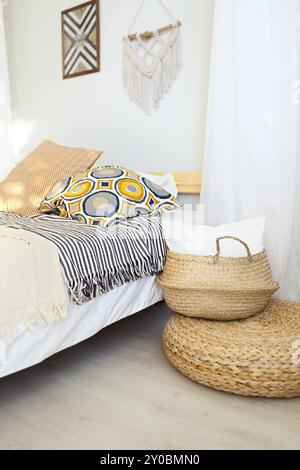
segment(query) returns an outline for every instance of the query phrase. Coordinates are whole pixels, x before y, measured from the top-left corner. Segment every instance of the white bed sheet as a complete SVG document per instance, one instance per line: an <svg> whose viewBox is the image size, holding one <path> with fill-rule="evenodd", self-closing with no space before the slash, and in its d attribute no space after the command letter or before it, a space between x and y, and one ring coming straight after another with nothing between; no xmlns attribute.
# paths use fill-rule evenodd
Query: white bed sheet
<svg viewBox="0 0 300 470"><path fill-rule="evenodd" d="M56 353L84 341L106 327L122 319L132 315L162 300L162 293L153 275L124 285L90 302L80 306L70 302L69 313L68 317L56 323L43 326L38 326L31 331L20 325L15 338L0 342L0 378L4 377L37 364ZM98 346L101 347L101 341Z"/></svg>

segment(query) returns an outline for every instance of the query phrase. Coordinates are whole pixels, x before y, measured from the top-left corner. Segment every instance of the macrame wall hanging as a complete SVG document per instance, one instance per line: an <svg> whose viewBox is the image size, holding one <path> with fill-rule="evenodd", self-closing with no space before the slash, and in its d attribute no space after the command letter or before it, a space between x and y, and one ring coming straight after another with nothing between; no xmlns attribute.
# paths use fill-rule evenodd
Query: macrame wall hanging
<svg viewBox="0 0 300 470"><path fill-rule="evenodd" d="M131 100L135 102L145 113L150 115L153 109L158 110L161 101L169 90L176 79L182 67L181 58L181 47L180 34L181 22L176 20L170 11L164 4L162 0L158 0L163 8L172 20L172 24L162 27L154 31L148 31L141 34L137 33L131 34L134 26L147 0L143 0L126 37L123 38L124 43L123 58L123 78L125 87Z"/></svg>

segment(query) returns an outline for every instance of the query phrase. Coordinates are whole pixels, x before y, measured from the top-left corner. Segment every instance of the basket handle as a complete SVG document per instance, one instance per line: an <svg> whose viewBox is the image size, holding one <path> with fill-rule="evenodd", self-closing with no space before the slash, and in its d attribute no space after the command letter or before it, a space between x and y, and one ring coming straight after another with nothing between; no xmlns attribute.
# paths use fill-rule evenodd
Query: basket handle
<svg viewBox="0 0 300 470"><path fill-rule="evenodd" d="M215 256L214 255L213 263L217 263L219 261L221 250L220 245L220 241L226 239L231 239L237 241L242 244L245 248L247 252L247 256L250 262L252 261L252 255L248 245L243 241L236 237L230 236L223 236L216 239L216 246L217 252Z"/></svg>

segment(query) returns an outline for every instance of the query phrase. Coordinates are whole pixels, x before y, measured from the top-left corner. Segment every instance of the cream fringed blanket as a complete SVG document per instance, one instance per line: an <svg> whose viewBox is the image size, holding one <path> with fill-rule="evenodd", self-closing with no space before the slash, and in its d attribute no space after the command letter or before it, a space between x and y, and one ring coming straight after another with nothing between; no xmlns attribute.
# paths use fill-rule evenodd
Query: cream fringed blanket
<svg viewBox="0 0 300 470"><path fill-rule="evenodd" d="M18 324L22 323L31 330L35 324L43 324L53 322L67 316L68 306L60 264L58 252L56 246L49 241L31 232L7 227L0 227L0 291L1 298L0 321L0 338L14 335Z"/></svg>

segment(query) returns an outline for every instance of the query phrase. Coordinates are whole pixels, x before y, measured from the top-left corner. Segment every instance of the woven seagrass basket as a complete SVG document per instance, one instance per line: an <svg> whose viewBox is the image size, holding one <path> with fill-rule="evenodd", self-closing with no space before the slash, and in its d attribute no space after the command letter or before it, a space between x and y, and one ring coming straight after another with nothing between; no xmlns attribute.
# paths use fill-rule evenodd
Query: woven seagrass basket
<svg viewBox="0 0 300 470"><path fill-rule="evenodd" d="M254 317L238 321L220 322L190 318L176 314L171 317L164 330L163 339L164 350L169 361L182 373L194 381L215 389L246 396L279 397L293 397L300 396L300 356L299 352L300 324L300 303L272 300L264 312Z"/></svg>
<svg viewBox="0 0 300 470"><path fill-rule="evenodd" d="M167 305L174 311L187 316L218 320L232 320L250 317L264 310L273 295L280 286L272 281L272 274L265 250L252 256L247 244L236 237L224 236L216 240L217 255L213 256L196 256L176 253L169 251L163 273L158 278L158 282L162 288ZM247 252L247 257L234 258L230 257L221 257L220 241L224 239L232 239L242 244Z"/></svg>

